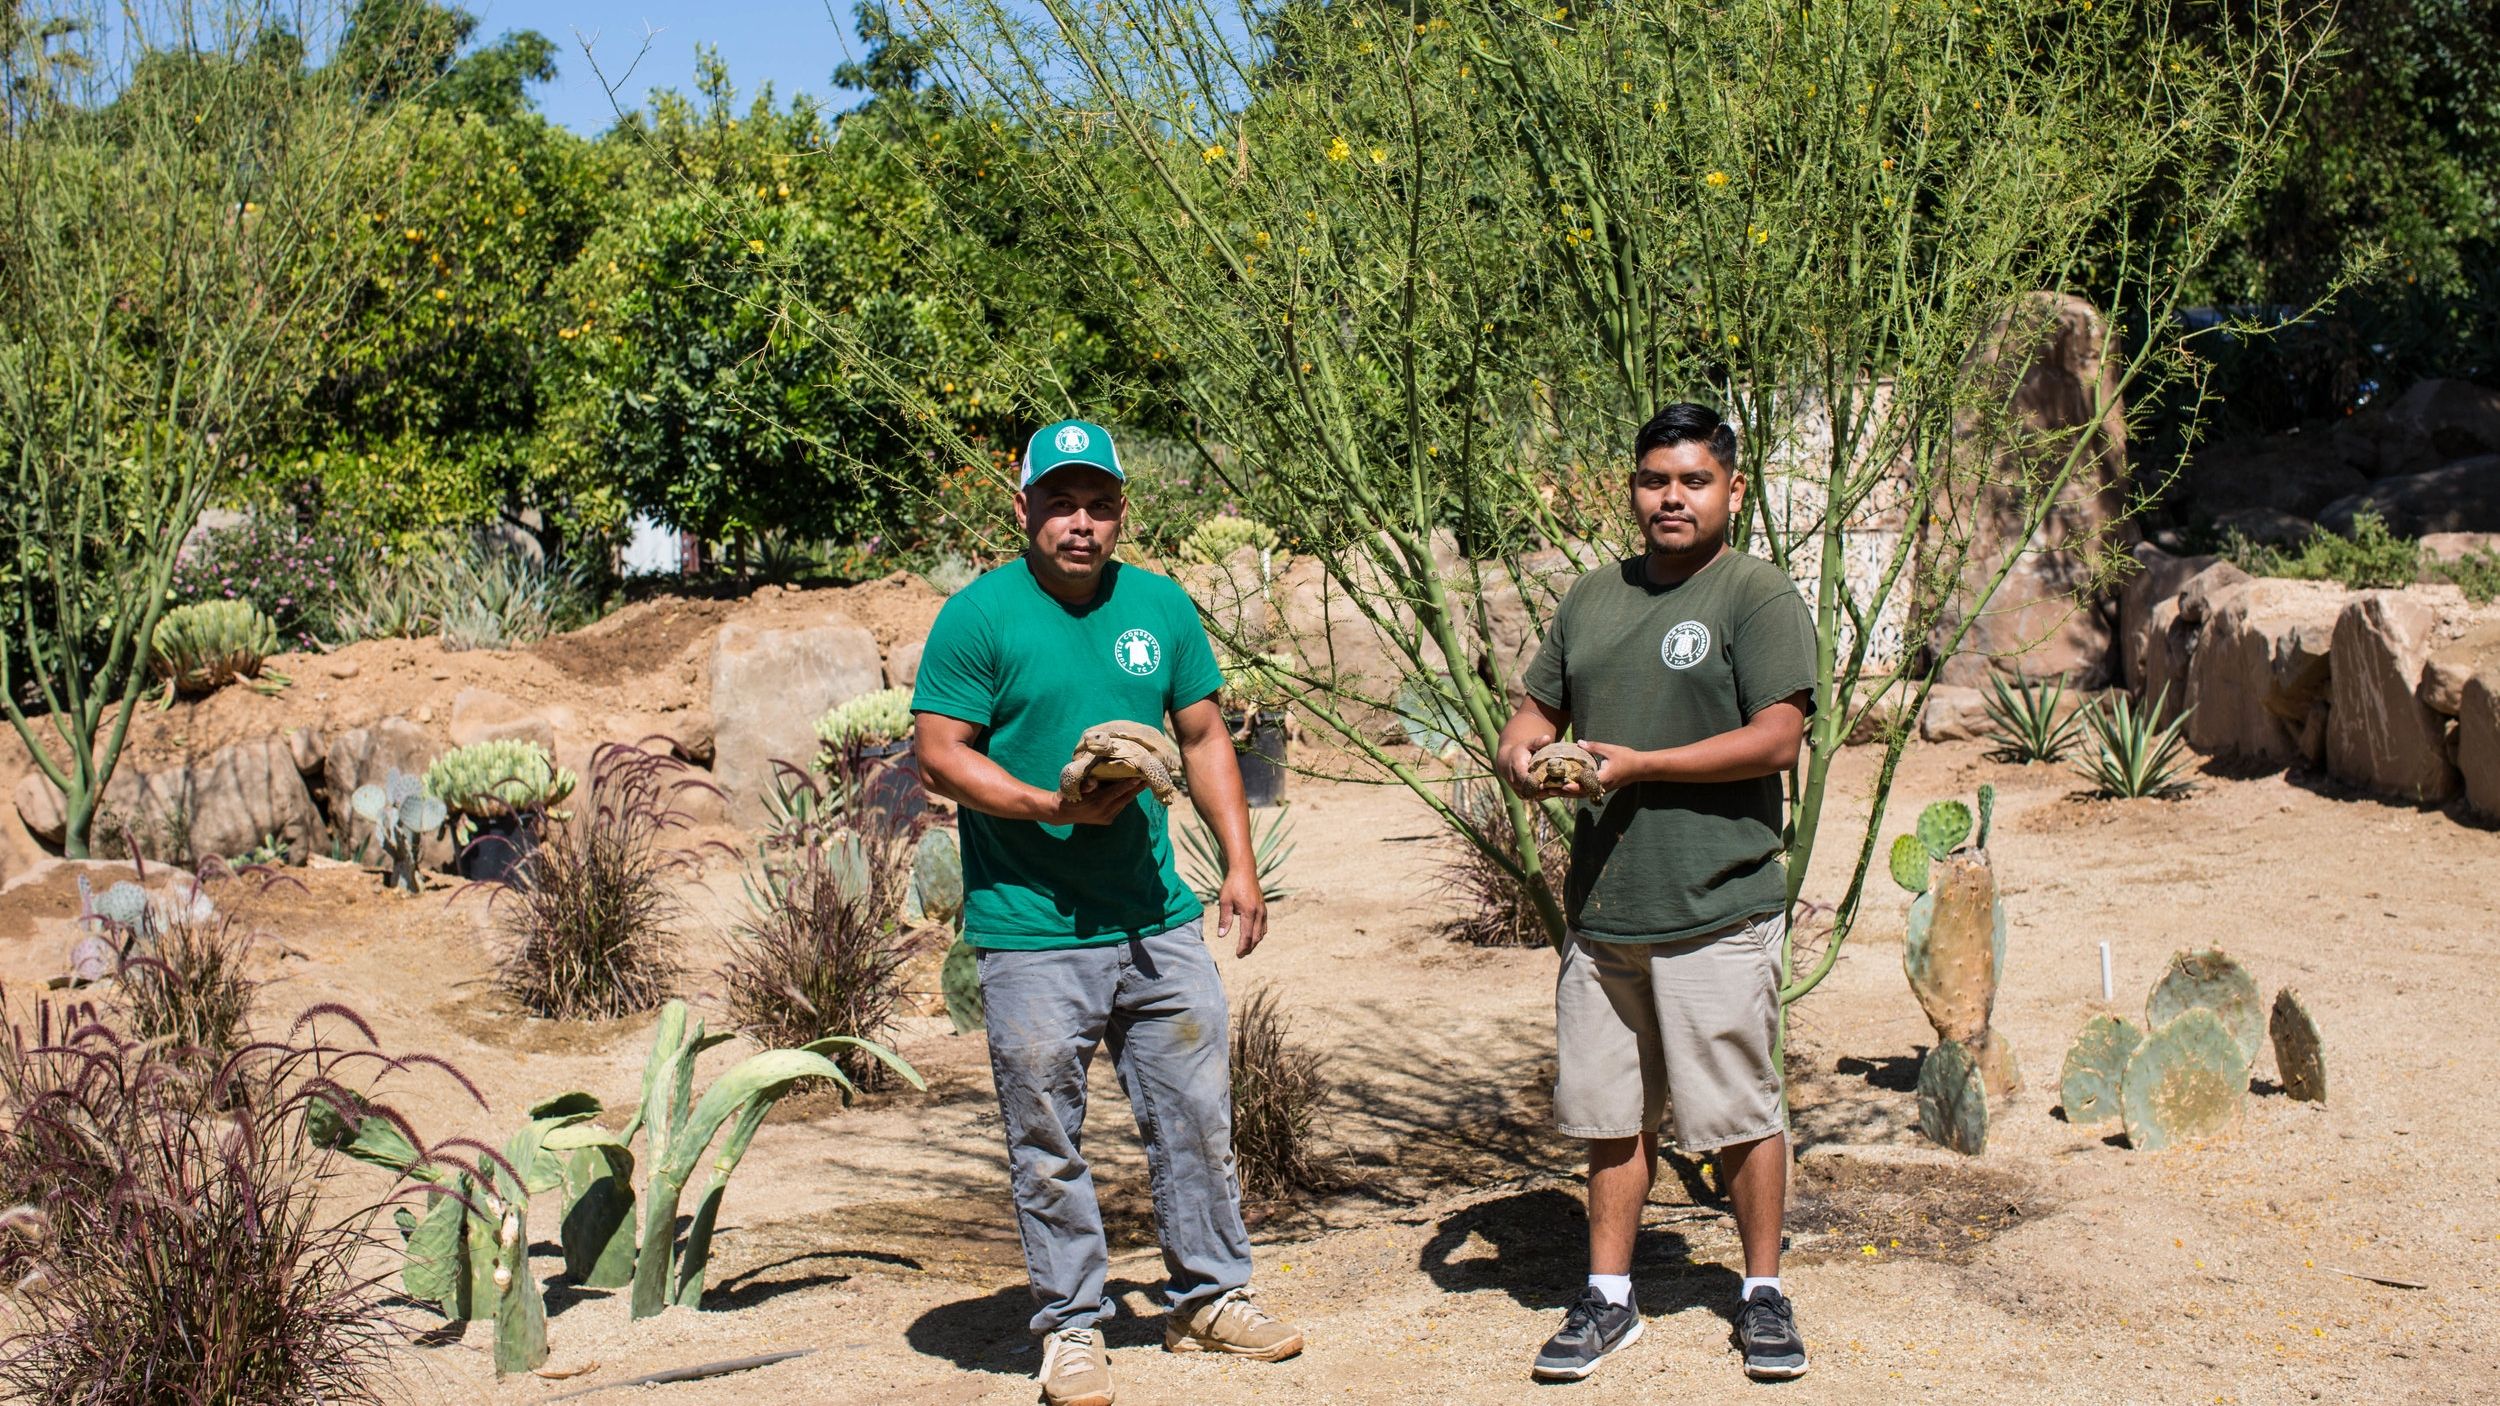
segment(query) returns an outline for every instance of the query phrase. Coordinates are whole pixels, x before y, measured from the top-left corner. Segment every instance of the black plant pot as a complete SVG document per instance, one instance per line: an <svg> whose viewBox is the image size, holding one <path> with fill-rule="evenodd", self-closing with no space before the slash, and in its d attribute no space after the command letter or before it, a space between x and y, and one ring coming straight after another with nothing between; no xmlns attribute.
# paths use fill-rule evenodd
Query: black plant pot
<svg viewBox="0 0 2500 1406"><path fill-rule="evenodd" d="M851 748L848 757L854 783L860 787L859 804L863 811L873 811L895 825L907 823L927 809L928 797L909 738L881 744L864 744Z"/></svg>
<svg viewBox="0 0 2500 1406"><path fill-rule="evenodd" d="M454 872L465 881L522 885L527 879L527 861L540 845L540 833L535 815L508 814L473 819L473 834L454 857Z"/></svg>
<svg viewBox="0 0 2500 1406"><path fill-rule="evenodd" d="M1285 713L1263 711L1251 716L1235 715L1226 718L1233 734L1247 803L1251 808L1266 808L1281 805L1286 775Z"/></svg>

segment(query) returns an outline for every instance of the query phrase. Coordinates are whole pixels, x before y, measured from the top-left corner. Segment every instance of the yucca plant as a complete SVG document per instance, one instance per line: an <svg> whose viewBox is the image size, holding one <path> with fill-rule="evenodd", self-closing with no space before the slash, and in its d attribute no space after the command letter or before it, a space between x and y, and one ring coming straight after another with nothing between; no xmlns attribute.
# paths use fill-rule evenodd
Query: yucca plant
<svg viewBox="0 0 2500 1406"><path fill-rule="evenodd" d="M498 964L497 984L534 1014L558 1018L615 1016L648 1009L663 999L680 973L674 952L677 925L685 913L674 880L699 866L702 850L669 846L668 835L692 823L678 801L691 790L713 789L672 756L611 742L594 754L587 811L553 829L524 862L524 880L502 896L504 931L511 946Z"/></svg>
<svg viewBox="0 0 2500 1406"><path fill-rule="evenodd" d="M1194 817L1171 827L1178 832L1182 844L1181 867L1184 879L1203 902L1214 902L1220 892L1225 866L1221 845L1211 830ZM1254 862L1263 897L1271 902L1290 896L1293 890L1281 882L1284 866L1294 850L1289 806L1279 807L1254 832Z"/></svg>
<svg viewBox="0 0 2500 1406"><path fill-rule="evenodd" d="M152 662L156 675L168 685L168 697L204 695L237 680L261 676L264 657L279 650L275 624L249 601L213 599L167 610L153 636Z"/></svg>
<svg viewBox="0 0 2500 1406"><path fill-rule="evenodd" d="M2184 791L2189 783L2180 776L2187 766L2181 734L2190 709L2184 709L2166 723L2162 722L2167 696L2166 686L2149 705L2140 707L2121 692L2106 703L2096 702L2081 710L2093 744L2090 755L2075 764L2076 771L2092 785L2095 794L2115 798L2165 797Z"/></svg>
<svg viewBox="0 0 2500 1406"><path fill-rule="evenodd" d="M2027 679L2010 685L2003 675L1991 675L1992 697L1983 705L1998 746L1991 755L2003 760L2027 764L2058 761L2079 742L2084 724L2081 708L2059 713L2066 693L2062 676L2039 681Z"/></svg>
<svg viewBox="0 0 2500 1406"><path fill-rule="evenodd" d="M1322 1188L1325 1181L1313 1134L1318 1111L1329 1091L1320 1053L1291 1039L1290 1024L1272 990L1264 988L1250 995L1234 1014L1229 1063L1233 1106L1232 1130L1235 1162L1243 1195L1252 1200L1277 1201Z"/></svg>

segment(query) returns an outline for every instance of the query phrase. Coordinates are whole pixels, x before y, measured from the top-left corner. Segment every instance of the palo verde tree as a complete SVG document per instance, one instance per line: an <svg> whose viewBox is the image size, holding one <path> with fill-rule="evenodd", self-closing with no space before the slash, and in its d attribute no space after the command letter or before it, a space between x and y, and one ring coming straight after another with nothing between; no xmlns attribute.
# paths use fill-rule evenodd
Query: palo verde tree
<svg viewBox="0 0 2500 1406"><path fill-rule="evenodd" d="M253 3L201 12L186 4L133 3L79 69L33 48L0 54L8 92L47 94L0 145L0 427L11 459L5 487L10 629L23 651L0 654L0 706L64 801L67 853L80 857L142 692L175 558L205 502L255 451L276 411L303 393L324 347L318 332L340 313L366 215L387 197L388 168L357 159L386 117L329 71L304 69L301 55L328 39L324 16ZM47 64L48 85L15 71L26 63Z"/></svg>
<svg viewBox="0 0 2500 1406"><path fill-rule="evenodd" d="M1071 236L1045 242L1087 310L1169 366L1165 389L1234 500L1324 566L1327 603L1363 625L1388 663L1305 644L1288 669L1301 710L1385 780L1404 784L1523 883L1559 941L1564 914L1533 844L1502 846L1412 756L1377 741L1381 714L1419 715L1450 736L1461 773L1485 773L1515 693L1519 641L1502 639L1491 603L1516 590L1541 631L1553 573L1587 568L1625 539L1620 496L1632 428L1662 401L1715 399L1739 421L1752 497L1742 541L1799 579L1818 625L1817 713L1792 788L1791 885L1814 873L1832 759L1870 707L1914 707L2017 558L1990 543L2031 541L2109 450L2101 430L2152 386L2193 398L2195 349L2168 331L2107 353L2079 415L2050 424L2020 414L2022 373L2058 332L2064 305L2039 293L2092 290L2109 325L2168 329L2186 288L2280 150L2296 82L2325 36L2319 13L2275 0L2231 4L2228 22L2173 29L2167 0L1942 0L1519 5L1500 0L1215 6L1195 0L910 1L907 16L1013 189L989 197L1057 221ZM1786 988L1792 1000L1820 980L1851 928L1904 735L1890 729L1866 829L1851 844L1831 935ZM1246 613L1216 611L1215 628L1244 652L1274 649ZM1876 622L1890 608L1918 649L1878 654ZM1037 417L1060 401L1045 364L1033 364L1027 399ZM1859 530L1880 514L1911 526L1867 553ZM1523 803L1504 795L1508 835L1533 835Z"/></svg>

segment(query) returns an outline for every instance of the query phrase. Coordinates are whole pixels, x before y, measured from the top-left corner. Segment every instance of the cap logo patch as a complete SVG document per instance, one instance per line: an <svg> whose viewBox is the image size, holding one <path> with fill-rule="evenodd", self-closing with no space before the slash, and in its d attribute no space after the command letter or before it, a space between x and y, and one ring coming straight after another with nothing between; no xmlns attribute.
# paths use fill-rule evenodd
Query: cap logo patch
<svg viewBox="0 0 2500 1406"><path fill-rule="evenodd" d="M1084 428L1072 424L1059 429L1053 441L1060 452L1071 454L1083 452L1090 447L1090 436Z"/></svg>

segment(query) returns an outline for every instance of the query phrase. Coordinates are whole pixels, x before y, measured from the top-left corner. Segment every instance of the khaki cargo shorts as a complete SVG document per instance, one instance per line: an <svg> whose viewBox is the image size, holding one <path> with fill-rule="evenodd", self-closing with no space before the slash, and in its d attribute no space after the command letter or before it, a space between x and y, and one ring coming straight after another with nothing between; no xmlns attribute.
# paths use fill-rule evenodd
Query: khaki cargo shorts
<svg viewBox="0 0 2500 1406"><path fill-rule="evenodd" d="M1559 1066L1554 1096L1556 1126L1563 1135L1585 1139L1620 1138L1658 1128L1671 1104L1676 1144L1693 1155L1783 1132L1785 1121L1784 1089L1774 1057L1785 919L1775 914L1739 922L1718 932L1671 943L1651 944L1597 941L1576 930L1563 958L1555 993Z"/></svg>

